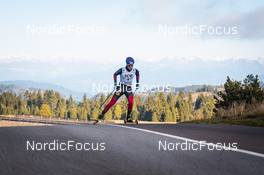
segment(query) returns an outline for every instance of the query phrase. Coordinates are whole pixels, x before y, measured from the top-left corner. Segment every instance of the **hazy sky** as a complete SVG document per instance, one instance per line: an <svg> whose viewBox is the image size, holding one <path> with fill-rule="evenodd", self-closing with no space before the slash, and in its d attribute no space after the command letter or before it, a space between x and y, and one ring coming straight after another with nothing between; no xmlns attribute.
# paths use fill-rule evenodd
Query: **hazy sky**
<svg viewBox="0 0 264 175"><path fill-rule="evenodd" d="M109 0L100 1L78 0L41 0L37 1L29 0L11 0L0 3L0 80L31 80L48 82L65 86L75 90L85 91L91 88L91 82L112 82L112 73L121 66L123 66L125 57L130 56L136 58L136 67L140 68L143 82L175 85L200 84L204 83L217 84L224 82L227 74L239 79L250 73L264 75L264 0L204 0L200 1L194 0ZM200 29L202 25L205 30L201 33L187 33L193 29ZM222 32L227 30L227 34L213 33L219 26ZM253 60L248 68L246 60ZM213 62L216 60L229 60L225 62ZM231 64L238 64L233 70ZM242 61L234 62L233 59ZM185 61L190 59L194 61Z"/></svg>
<svg viewBox="0 0 264 175"><path fill-rule="evenodd" d="M251 1L245 0L205 0L201 1L191 0L182 1L178 0L128 0L124 1L120 0L113 1L109 0L100 1L78 0L51 0L35 1L31 0L19 1L10 0L10 1L1 2L0 9L1 22L0 25L0 58L3 59L17 57L17 58L38 59L82 59L94 61L110 61L118 60L130 55L143 60L157 60L165 58L184 57L200 57L209 59L238 58L250 58L263 57L264 33L264 0L258 0ZM164 27L168 27L172 29L176 27L181 27L187 25L198 26L202 25L213 26L237 27L237 35L219 36L215 35L211 36L205 34L197 36L193 35L175 34L165 35ZM37 28L43 30L38 33L33 33Z"/></svg>

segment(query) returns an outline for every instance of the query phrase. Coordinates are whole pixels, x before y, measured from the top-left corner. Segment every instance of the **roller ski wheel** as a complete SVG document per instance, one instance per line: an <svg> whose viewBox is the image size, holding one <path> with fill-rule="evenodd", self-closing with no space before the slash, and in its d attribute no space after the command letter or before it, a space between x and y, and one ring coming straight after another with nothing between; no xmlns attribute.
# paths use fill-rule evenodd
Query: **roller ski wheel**
<svg viewBox="0 0 264 175"><path fill-rule="evenodd" d="M124 119L124 124L138 124L138 120L137 119L133 121L132 119L130 120Z"/></svg>
<svg viewBox="0 0 264 175"><path fill-rule="evenodd" d="M98 117L98 119L95 119L93 123L95 126L95 124L103 122L104 114L100 114Z"/></svg>
<svg viewBox="0 0 264 175"><path fill-rule="evenodd" d="M101 121L99 120L94 120L92 124L95 125L99 123Z"/></svg>

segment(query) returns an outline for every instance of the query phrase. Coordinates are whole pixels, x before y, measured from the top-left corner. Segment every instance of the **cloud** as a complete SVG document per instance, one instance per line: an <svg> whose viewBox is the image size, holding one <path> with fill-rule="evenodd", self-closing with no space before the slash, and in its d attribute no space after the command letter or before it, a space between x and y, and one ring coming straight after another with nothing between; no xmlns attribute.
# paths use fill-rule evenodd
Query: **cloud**
<svg viewBox="0 0 264 175"><path fill-rule="evenodd" d="M263 39L264 37L264 18L263 20L264 12L264 6L260 7L259 7L249 12L242 13L238 14L230 14L220 18L213 22L215 23L212 24L216 25L233 26L237 26L238 28L238 33L240 38L243 39Z"/></svg>
<svg viewBox="0 0 264 175"><path fill-rule="evenodd" d="M70 16L63 13L57 17L54 9L61 10L56 6L51 9L45 9L39 12L42 17L36 14L34 19L30 20L29 16L25 15L17 22L9 18L2 24L13 30L7 30L5 26L0 33L1 40L0 45L1 49L0 58L9 62L13 60L19 60L23 62L27 60L49 62L53 64L58 64L61 62L74 62L82 60L86 60L91 62L112 64L124 59L128 55L133 55L133 57L151 60L158 60L168 57L202 57L210 59L231 57L242 58L250 57L254 58L263 56L263 51L262 47L264 40L259 41L249 40L241 42L238 37L233 37L227 38L221 37L205 40L194 35L164 35L159 30L159 26L178 27L183 27L187 24L194 25L209 25L213 24L234 25L239 25L241 30L241 37L246 38L263 38L263 29L261 16L263 16L263 7L256 10L251 10L257 7L261 7L260 3L252 2L232 0L207 0L203 1L191 0L182 1L178 0L146 0L142 1L131 1L121 2L115 5L95 3L96 8L82 4L75 3L76 7L82 5L78 11L74 8ZM58 23L64 25L70 24L79 25L105 24L106 29L104 35L82 36L47 35L43 34L34 36L26 32L26 28L27 24L46 25L52 25ZM30 14L37 9L32 6L28 6ZM60 7L66 9L67 3ZM254 25L254 30L249 27Z"/></svg>
<svg viewBox="0 0 264 175"><path fill-rule="evenodd" d="M146 24L152 24L156 25L161 23L162 24L174 25L193 24L206 24L213 18L224 15L228 12L232 12L232 6L238 6L239 2L232 0L220 0L222 1L214 0L203 0L205 1L189 0L184 1L178 0L145 0L140 4L141 8L137 9L138 13L140 13L141 18L139 19L142 23Z"/></svg>

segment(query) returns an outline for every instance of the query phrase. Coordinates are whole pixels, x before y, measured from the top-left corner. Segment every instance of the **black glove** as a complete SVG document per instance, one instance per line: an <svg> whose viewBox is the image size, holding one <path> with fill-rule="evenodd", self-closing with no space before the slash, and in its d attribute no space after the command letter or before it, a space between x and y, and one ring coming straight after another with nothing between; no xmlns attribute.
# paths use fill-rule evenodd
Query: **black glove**
<svg viewBox="0 0 264 175"><path fill-rule="evenodd" d="M115 91L118 91L120 86L116 84L118 83L114 82L114 87Z"/></svg>

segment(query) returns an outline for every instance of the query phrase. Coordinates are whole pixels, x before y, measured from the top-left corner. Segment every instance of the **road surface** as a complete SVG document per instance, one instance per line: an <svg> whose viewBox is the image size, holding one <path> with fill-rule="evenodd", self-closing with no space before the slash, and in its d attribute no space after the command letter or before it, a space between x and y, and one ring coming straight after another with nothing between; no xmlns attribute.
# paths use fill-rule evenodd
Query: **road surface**
<svg viewBox="0 0 264 175"><path fill-rule="evenodd" d="M81 174L102 175L111 174L116 175L120 174L124 175L129 174L144 175L151 174L164 175L168 174L195 175L204 175L208 174L221 175L255 175L264 174L264 129L251 127L239 126L214 125L181 124L177 125L112 125L102 124L98 125L65 125L12 127L0 128L0 175L53 175ZM210 151L204 148L200 151L182 150L159 150L159 143L183 143L185 138L199 140L203 140L214 143L221 142L221 143L238 142L239 149L246 151ZM105 148L100 151L96 150L83 150L79 151L75 149L69 151L55 150L57 151L46 150L34 151L27 148L27 143L31 143L31 147L33 142L41 144L55 141L59 143L70 141L94 144L103 143Z"/></svg>

